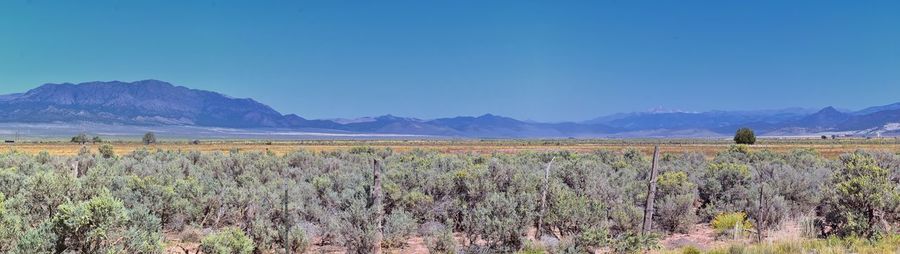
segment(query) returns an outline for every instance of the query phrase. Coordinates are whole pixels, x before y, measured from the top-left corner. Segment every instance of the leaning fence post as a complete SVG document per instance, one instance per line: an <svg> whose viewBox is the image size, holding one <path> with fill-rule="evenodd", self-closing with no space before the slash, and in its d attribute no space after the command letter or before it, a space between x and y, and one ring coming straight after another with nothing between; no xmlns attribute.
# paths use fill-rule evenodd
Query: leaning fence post
<svg viewBox="0 0 900 254"><path fill-rule="evenodd" d="M654 203L657 186L656 184L657 180L657 167L659 152L659 147L658 145L654 147L653 157L652 161L648 186L648 192L647 196L641 233L643 235L647 234L652 228L652 218L654 211Z"/></svg>

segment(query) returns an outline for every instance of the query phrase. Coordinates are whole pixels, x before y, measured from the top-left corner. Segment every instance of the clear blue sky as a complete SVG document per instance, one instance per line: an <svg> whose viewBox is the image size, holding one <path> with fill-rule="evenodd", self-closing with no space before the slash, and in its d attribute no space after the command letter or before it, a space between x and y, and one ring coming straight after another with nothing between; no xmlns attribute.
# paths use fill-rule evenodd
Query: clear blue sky
<svg viewBox="0 0 900 254"><path fill-rule="evenodd" d="M542 121L583 120L615 112L639 111L658 106L683 110L738 109L763 109L799 106L852 108L900 102L900 1L521 1L340 1L91 1L8 0L0 2L0 93L21 92L47 82L158 79L193 88L218 91L231 96L254 98L284 113L294 113L309 118L352 117L391 114L426 118L489 113Z"/></svg>

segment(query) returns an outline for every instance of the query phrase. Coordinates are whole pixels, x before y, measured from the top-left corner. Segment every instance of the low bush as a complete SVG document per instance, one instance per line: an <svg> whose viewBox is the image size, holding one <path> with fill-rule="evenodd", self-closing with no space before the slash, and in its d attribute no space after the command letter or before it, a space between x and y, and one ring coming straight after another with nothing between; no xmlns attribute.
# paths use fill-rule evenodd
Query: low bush
<svg viewBox="0 0 900 254"><path fill-rule="evenodd" d="M241 229L234 227L226 227L215 233L209 235L203 238L200 245L200 248L203 253L216 254L247 254L252 253L254 249L254 245L252 241Z"/></svg>
<svg viewBox="0 0 900 254"><path fill-rule="evenodd" d="M384 239L383 246L392 248L405 247L407 239L417 230L418 226L412 214L403 210L399 210L392 211L391 214L386 217L384 227L384 234L383 232Z"/></svg>
<svg viewBox="0 0 900 254"><path fill-rule="evenodd" d="M717 215L710 223L711 227L715 230L717 234L722 235L728 234L738 238L746 231L753 229L753 225L747 218L746 214L742 212L730 212Z"/></svg>

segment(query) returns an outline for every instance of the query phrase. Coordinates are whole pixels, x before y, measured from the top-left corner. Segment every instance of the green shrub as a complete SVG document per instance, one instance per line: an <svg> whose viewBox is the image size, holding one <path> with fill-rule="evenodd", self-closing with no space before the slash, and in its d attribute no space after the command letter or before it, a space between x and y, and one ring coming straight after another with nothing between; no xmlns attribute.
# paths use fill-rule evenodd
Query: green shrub
<svg viewBox="0 0 900 254"><path fill-rule="evenodd" d="M699 194L703 203L702 208L701 215L708 219L712 219L712 217L721 213L733 211L741 211L747 209L750 203L751 197L751 193L749 189L751 185L751 173L748 166L744 164L730 163L710 163L703 177L703 182L699 188Z"/></svg>
<svg viewBox="0 0 900 254"><path fill-rule="evenodd" d="M293 253L306 253L306 251L312 243L310 238L306 232L302 228L296 227L292 227L289 235L290 239L290 247Z"/></svg>
<svg viewBox="0 0 900 254"><path fill-rule="evenodd" d="M490 193L484 202L478 203L470 217L470 225L474 226L479 237L485 240L488 246L492 251L507 252L513 251L519 249L524 243L523 235L524 236L534 217L535 206L532 200L523 199L510 194L496 193Z"/></svg>
<svg viewBox="0 0 900 254"><path fill-rule="evenodd" d="M128 215L122 201L111 196L108 191L87 201L78 203L67 203L59 206L58 211L50 221L50 230L56 237L56 252L66 251L71 252L94 253L107 252L119 248L122 243L117 240L117 236L125 234Z"/></svg>
<svg viewBox="0 0 900 254"><path fill-rule="evenodd" d="M746 144L737 144L733 145L730 145L728 149L726 151L727 153L740 154L747 155L751 153L749 146Z"/></svg>
<svg viewBox="0 0 900 254"><path fill-rule="evenodd" d="M820 223L824 234L845 237L857 236L867 238L875 238L886 232L891 226L887 219L896 217L896 205L900 196L900 189L893 186L889 179L889 171L880 167L871 156L859 152L842 157L843 167L835 174L833 182L834 187L829 189L825 202L820 212L824 214L824 220Z"/></svg>
<svg viewBox="0 0 900 254"><path fill-rule="evenodd" d="M747 218L746 214L742 212L731 212L729 213L723 213L716 216L710 223L711 227L715 230L717 234L721 235L729 233L739 237L744 231L753 229L753 225Z"/></svg>
<svg viewBox="0 0 900 254"><path fill-rule="evenodd" d="M251 239L245 235L243 231L236 227L227 227L218 231L203 238L200 245L200 248L203 253L214 254L247 254L252 253L254 249L254 245Z"/></svg>
<svg viewBox="0 0 900 254"><path fill-rule="evenodd" d="M5 253L11 251L17 238L23 233L23 225L20 217L6 210L5 205L6 200L4 194L0 191L0 253Z"/></svg>
<svg viewBox="0 0 900 254"><path fill-rule="evenodd" d="M98 150L100 154L103 158L111 158L115 157L115 154L112 145L106 144L102 144L98 149Z"/></svg>
<svg viewBox="0 0 900 254"><path fill-rule="evenodd" d="M603 229L595 228L591 228L583 231L576 236L575 242L577 246L588 249L593 248L598 248L606 245L610 242L609 236L607 230Z"/></svg>
<svg viewBox="0 0 900 254"><path fill-rule="evenodd" d="M384 238L383 245L387 247L395 248L404 246L406 244L406 240L414 233L418 226L411 213L402 210L395 210L385 218L384 230L383 234Z"/></svg>
<svg viewBox="0 0 900 254"><path fill-rule="evenodd" d="M16 245L11 252L17 254L44 253L53 253L57 252L56 248L57 236L51 231L51 227L49 223L43 223L41 224L29 229L16 240Z"/></svg>
<svg viewBox="0 0 900 254"><path fill-rule="evenodd" d="M701 252L700 250L693 246L682 247L681 252L683 254L700 254Z"/></svg>
<svg viewBox="0 0 900 254"><path fill-rule="evenodd" d="M613 241L612 246L613 250L617 253L641 253L646 251L660 248L658 236L653 234L641 235L629 233L621 235Z"/></svg>
<svg viewBox="0 0 900 254"><path fill-rule="evenodd" d="M686 172L678 171L671 171L660 174L657 182L658 186L658 190L655 208L657 213L654 217L658 226L667 232L673 232L686 233L689 229L697 220L695 202L698 198L696 185L689 180Z"/></svg>
<svg viewBox="0 0 900 254"><path fill-rule="evenodd" d="M452 229L448 227L441 226L441 228L435 231L425 235L425 244L428 249L429 253L452 254L458 252L458 244L453 235Z"/></svg>

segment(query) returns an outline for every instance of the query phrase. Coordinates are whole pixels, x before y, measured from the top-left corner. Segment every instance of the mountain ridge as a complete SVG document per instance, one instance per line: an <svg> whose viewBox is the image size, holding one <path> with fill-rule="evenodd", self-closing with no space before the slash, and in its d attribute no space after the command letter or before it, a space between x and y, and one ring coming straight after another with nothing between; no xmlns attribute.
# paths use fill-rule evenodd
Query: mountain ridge
<svg viewBox="0 0 900 254"><path fill-rule="evenodd" d="M25 92L0 95L0 122L45 123L85 122L130 125L167 125L267 129L310 130L333 132L402 134L459 137L507 138L560 137L615 137L729 135L738 127L752 127L760 133L803 135L827 132L841 132L868 135L872 133L891 135L897 133L892 124L900 123L900 103L872 107L854 112L842 112L830 106L817 111L801 108L771 110L690 112L678 110L662 110L658 108L651 112L618 113L581 122L546 123L520 120L491 114L424 119L388 115L350 119L307 119L295 114L283 114L264 104L249 98L235 98L220 93L178 86L162 81L150 79L132 82L117 81L73 83L45 84Z"/></svg>

